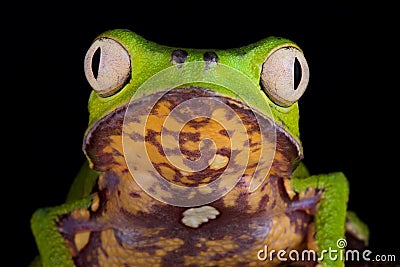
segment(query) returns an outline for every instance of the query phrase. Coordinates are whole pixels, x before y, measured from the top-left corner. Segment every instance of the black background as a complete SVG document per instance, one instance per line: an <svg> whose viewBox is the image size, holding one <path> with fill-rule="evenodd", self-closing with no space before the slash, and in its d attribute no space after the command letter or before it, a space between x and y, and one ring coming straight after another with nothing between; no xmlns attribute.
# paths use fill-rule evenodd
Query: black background
<svg viewBox="0 0 400 267"><path fill-rule="evenodd" d="M127 28L152 41L171 46L199 48L231 48L246 45L271 35L289 38L302 48L308 61L310 69L310 82L305 94L300 100L300 126L306 164L313 174L343 171L350 182L349 208L356 211L371 228L371 250L375 253L400 255L398 241L399 236L398 225L395 216L398 212L398 188L393 182L398 179L397 142L396 132L393 128L395 123L396 109L391 103L390 95L385 94L387 87L376 87L375 69L381 68L371 64L369 58L376 57L378 53L371 52L367 46L374 50L375 38L372 33L364 35L367 25L359 20L356 9L342 3L326 2L321 6L288 1L283 1L279 4L242 2L219 5L213 2L172 2L161 4L150 2L139 5L114 3L89 7L61 5L45 9L34 6L41 12L17 11L14 19L23 26L13 27L4 40L12 49L3 50L4 57L8 60L5 75L9 82L5 91L13 93L12 97L3 97L5 110L3 124L4 132L12 138L3 139L5 144L11 146L7 153L9 161L4 169L12 169L11 174L4 174L3 179L10 184L3 188L3 195L10 194L3 203L4 208L10 209L2 216L12 224L3 230L10 234L7 238L10 250L20 256L13 258L16 266L25 266L37 252L29 224L31 214L39 207L54 206L62 203L72 180L84 159L81 149L83 133L87 124L87 102L90 90L83 71L83 58L93 39L103 31L116 28Z"/></svg>

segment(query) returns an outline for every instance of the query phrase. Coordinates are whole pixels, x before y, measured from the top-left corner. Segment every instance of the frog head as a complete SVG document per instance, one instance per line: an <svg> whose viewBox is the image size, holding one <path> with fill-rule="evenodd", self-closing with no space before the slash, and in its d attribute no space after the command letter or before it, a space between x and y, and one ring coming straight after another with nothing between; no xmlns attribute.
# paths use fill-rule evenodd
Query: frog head
<svg viewBox="0 0 400 267"><path fill-rule="evenodd" d="M272 157L264 159L269 173L274 172L289 176L302 156L302 148L299 136L299 119L298 100L306 89L309 77L308 65L300 48L293 42L284 38L270 37L240 48L224 50L174 48L153 43L128 30L112 30L103 33L94 40L85 57L85 74L93 90L89 100L89 125L85 135L83 148L93 168L103 172L119 170L118 178L128 171L134 176L149 176L152 171L136 172L138 166L148 166L140 160L145 156L151 159L149 163L170 182L191 187L210 183L228 167L228 162L242 162L243 171L240 176L256 176L254 167L265 152ZM170 115L178 106L190 119ZM142 181L141 188L151 192L155 184ZM246 153L238 152L233 161L226 152L241 151L243 146L248 148ZM138 153L135 144L142 142L147 154ZM172 197L161 190L158 194L161 201ZM204 157L205 147L213 151L210 157ZM240 136L236 124L241 124L244 136ZM214 143L202 142L207 139L212 139ZM191 162L197 162L197 167L191 167ZM269 147L273 147L274 152L269 154ZM234 144L232 139L243 143ZM187 173L198 173L193 177ZM232 182L221 187L232 186ZM264 153L258 150L264 146ZM165 129L165 139L161 133ZM213 121L212 116L219 117ZM236 182L237 177L230 179ZM186 196L190 193L180 193ZM174 168L180 164L181 168Z"/></svg>

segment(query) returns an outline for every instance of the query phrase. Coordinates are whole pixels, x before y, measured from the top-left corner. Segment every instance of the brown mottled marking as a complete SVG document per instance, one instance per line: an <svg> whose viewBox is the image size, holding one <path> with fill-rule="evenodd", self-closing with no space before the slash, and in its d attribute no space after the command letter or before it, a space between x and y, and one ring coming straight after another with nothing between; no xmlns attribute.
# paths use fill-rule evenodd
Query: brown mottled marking
<svg viewBox="0 0 400 267"><path fill-rule="evenodd" d="M75 234L74 238L74 242L77 249L79 251L84 247L86 246L89 241L91 231L86 231L84 232L80 232Z"/></svg>
<svg viewBox="0 0 400 267"><path fill-rule="evenodd" d="M275 157L267 178L255 192L248 191L251 179L259 160L261 145L271 146L269 133L261 133L253 113L238 101L201 88L172 89L152 110L146 129L146 144L152 161L160 170L166 179L174 183L194 186L212 181L224 170L225 157L234 160L237 168L244 164L246 168L242 178L233 190L220 199L209 204L221 213L215 218L193 229L181 222L183 212L187 209L165 204L154 199L140 189L127 169L123 152L121 130L126 107L119 108L95 124L85 139L84 148L95 169L101 172L97 187L98 200L94 198L90 209L75 211L59 220L59 228L77 266L256 266L274 266L280 264L277 260L261 262L257 260L257 252L267 244L269 249L301 250L305 249L313 230L308 227L313 221L314 210L320 198L320 192L313 190L297 193L292 190L289 178L301 155L296 144L277 126L277 144ZM216 121L201 119L191 121L185 125L179 138L180 149L183 155L189 158L195 155L199 148L199 141L206 137L215 138L218 158L213 168L210 167L198 173L188 174L177 169L168 162L162 152L160 134L163 123L170 110L187 99L206 96L216 97L232 108L239 116L244 123L249 138L250 156L248 162L241 162L230 153L241 149L229 146L228 129L223 129ZM130 134L126 141L133 143L138 140L137 125L144 121L144 114L149 111L145 97L134 104L138 114L128 122L127 130ZM88 241L81 236L82 232L91 232ZM81 235L77 243L74 238ZM265 143L261 144L262 135ZM152 190L157 191L157 184Z"/></svg>
<svg viewBox="0 0 400 267"><path fill-rule="evenodd" d="M100 197L99 199L98 193L95 193L93 196L91 207L91 211L96 212L98 210L100 203Z"/></svg>
<svg viewBox="0 0 400 267"><path fill-rule="evenodd" d="M90 214L88 210L86 209L78 209L73 211L72 210L71 216L74 218L83 218L81 219L88 220L90 218Z"/></svg>
<svg viewBox="0 0 400 267"><path fill-rule="evenodd" d="M291 179L285 178L283 179L284 183L285 189L290 199L292 199L296 196L296 192L293 190L293 186L290 180Z"/></svg>

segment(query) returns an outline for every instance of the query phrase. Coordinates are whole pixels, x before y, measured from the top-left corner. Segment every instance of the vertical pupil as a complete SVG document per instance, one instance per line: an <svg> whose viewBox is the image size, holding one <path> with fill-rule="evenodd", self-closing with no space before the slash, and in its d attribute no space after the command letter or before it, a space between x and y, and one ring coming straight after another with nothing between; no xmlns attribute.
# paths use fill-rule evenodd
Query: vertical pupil
<svg viewBox="0 0 400 267"><path fill-rule="evenodd" d="M293 68L294 68L294 85L294 89L295 91L298 87L300 83L302 76L302 70L301 65L297 58L297 56L295 59Z"/></svg>
<svg viewBox="0 0 400 267"><path fill-rule="evenodd" d="M99 46L93 55L92 60L92 64L91 66L93 74L95 79L97 79L98 75L100 60L101 54L101 50Z"/></svg>

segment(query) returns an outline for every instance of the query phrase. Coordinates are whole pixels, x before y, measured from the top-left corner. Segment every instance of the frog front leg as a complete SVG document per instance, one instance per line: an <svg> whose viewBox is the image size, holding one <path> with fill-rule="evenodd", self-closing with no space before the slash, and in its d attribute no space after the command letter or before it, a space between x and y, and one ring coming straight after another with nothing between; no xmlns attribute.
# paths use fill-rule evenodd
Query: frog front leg
<svg viewBox="0 0 400 267"><path fill-rule="evenodd" d="M31 221L31 227L37 243L40 256L40 258L36 258L31 264L30 267L49 266L71 267L75 266L71 256L71 252L68 248L62 235L59 230L58 223L61 218L67 216L74 216L74 212L79 217L85 210L87 211L92 205L94 199L92 195L78 201L68 203L55 207L38 209L33 215ZM77 237L79 243L79 237Z"/></svg>
<svg viewBox="0 0 400 267"><path fill-rule="evenodd" d="M312 229L313 233L309 233L315 238L315 243L318 257L317 261L323 266L335 267L344 266L344 246L339 242L344 242L345 234L346 213L349 190L348 182L343 173L338 172L328 174L316 175L305 178L292 178L294 190L301 194L305 194L309 188L321 189L323 192L315 217L315 225ZM310 250L315 248L310 244ZM307 256L311 254L303 254Z"/></svg>

